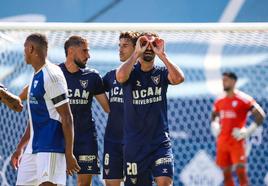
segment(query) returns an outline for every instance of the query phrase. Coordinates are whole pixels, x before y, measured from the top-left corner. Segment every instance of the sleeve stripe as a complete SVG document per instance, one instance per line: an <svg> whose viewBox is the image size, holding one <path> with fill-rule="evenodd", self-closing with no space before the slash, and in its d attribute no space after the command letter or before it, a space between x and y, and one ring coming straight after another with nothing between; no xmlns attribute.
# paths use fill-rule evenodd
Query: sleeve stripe
<svg viewBox="0 0 268 186"><path fill-rule="evenodd" d="M52 99L53 104L55 105L60 102L66 99L67 99L67 98L66 94L62 94Z"/></svg>

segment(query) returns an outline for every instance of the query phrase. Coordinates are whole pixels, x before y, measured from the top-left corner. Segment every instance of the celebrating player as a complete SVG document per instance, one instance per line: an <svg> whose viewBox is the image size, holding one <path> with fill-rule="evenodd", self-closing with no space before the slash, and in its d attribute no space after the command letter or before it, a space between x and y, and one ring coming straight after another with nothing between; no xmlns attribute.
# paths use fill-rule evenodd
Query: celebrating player
<svg viewBox="0 0 268 186"><path fill-rule="evenodd" d="M116 70L112 70L106 74L103 78L105 90L110 93L109 94L110 112L108 118L107 124L105 132L104 143L103 170L103 177L105 180L107 186L120 186L120 183L123 179L123 146L122 142L123 138L123 115L124 111L123 104L123 92L122 87L116 80L115 74ZM138 32L121 32L119 38L119 51L120 61L123 62L127 60L130 57L134 50L139 34Z"/></svg>
<svg viewBox="0 0 268 186"><path fill-rule="evenodd" d="M126 175L125 185L146 186L152 185L151 177L154 176L158 186L168 186L172 185L173 171L173 158L167 120L167 100L166 95L168 84L181 84L184 80L184 76L180 68L171 62L164 49L164 40L160 38L154 33L143 33L137 41L135 50L130 58L117 69L116 74L117 81L122 84L123 88L124 108L124 166L124 171ZM166 67L159 67L154 64L156 54Z"/></svg>
<svg viewBox="0 0 268 186"><path fill-rule="evenodd" d="M92 175L100 174L98 153L97 134L94 121L92 117L92 101L94 96L100 104L105 112L109 112L109 104L104 89L102 79L97 71L93 69L86 68L87 61L90 57L88 43L86 39L79 36L71 36L65 43L64 47L66 56L66 62L59 65L63 72L67 82L71 109L74 120L74 131L75 135L74 142L74 154L78 161L78 163L81 169L78 173L77 186L86 186L91 185Z"/></svg>
<svg viewBox="0 0 268 186"><path fill-rule="evenodd" d="M244 139L248 137L255 131L258 126L262 124L265 114L262 108L256 102L253 98L246 94L236 89L235 88L237 77L235 73L231 72L224 72L222 77L224 92L225 90L226 94L220 97L215 101L212 113L212 123L211 125L213 134L217 139L216 162L223 171L224 179L224 186L235 186L232 177L232 168L234 167L239 180L241 186L248 186L249 183L246 172L246 166L245 141ZM251 123L249 127L245 126L247 118L248 112L251 112L255 118L255 121Z"/></svg>
<svg viewBox="0 0 268 186"><path fill-rule="evenodd" d="M48 44L47 39L44 35L37 33L28 36L24 44L24 51L26 63L31 65L34 69L35 73L30 84L28 94L28 107L30 124L26 131L31 134L25 151L18 166L18 173L16 185L53 185L57 184L66 185L66 171L70 175L81 170L73 154L73 125L72 116L67 96L67 84L63 74L59 67L47 61L46 60Z"/></svg>

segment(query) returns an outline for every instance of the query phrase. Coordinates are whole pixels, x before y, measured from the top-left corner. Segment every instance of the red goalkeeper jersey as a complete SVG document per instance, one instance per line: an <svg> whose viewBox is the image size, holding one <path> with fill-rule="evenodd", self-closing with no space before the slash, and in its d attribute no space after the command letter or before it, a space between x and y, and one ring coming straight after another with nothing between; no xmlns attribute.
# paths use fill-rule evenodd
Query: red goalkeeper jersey
<svg viewBox="0 0 268 186"><path fill-rule="evenodd" d="M242 92L237 90L236 92L235 90L235 95L232 97L227 97L227 95L220 97L215 101L214 106L214 112L219 113L221 129L220 135L218 137L218 142L221 142L234 143L238 141L232 137L232 132L233 128L241 128L245 126L247 118L248 113L251 109L255 103L255 100L250 96Z"/></svg>

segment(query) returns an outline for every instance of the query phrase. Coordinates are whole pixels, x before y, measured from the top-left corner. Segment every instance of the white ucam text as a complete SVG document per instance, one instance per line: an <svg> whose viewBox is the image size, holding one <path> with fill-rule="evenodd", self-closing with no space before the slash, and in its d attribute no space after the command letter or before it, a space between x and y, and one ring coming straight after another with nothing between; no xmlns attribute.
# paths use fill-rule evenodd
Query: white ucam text
<svg viewBox="0 0 268 186"><path fill-rule="evenodd" d="M80 89L75 89L74 91L70 89L68 89L68 97L71 98L71 97L76 98L80 98L87 99L89 98L90 92L85 90L80 91Z"/></svg>
<svg viewBox="0 0 268 186"><path fill-rule="evenodd" d="M111 96L122 95L123 95L123 89L119 87L113 87L110 92L111 94Z"/></svg>
<svg viewBox="0 0 268 186"><path fill-rule="evenodd" d="M147 89L135 90L132 91L133 100L133 104L137 105L152 104L150 103L161 102L162 100L162 95L161 97L162 89L161 87L148 87Z"/></svg>
<svg viewBox="0 0 268 186"><path fill-rule="evenodd" d="M148 87L147 89L135 90L132 91L133 97L133 99L137 99L150 97L155 96L161 96L161 94L162 88L160 87Z"/></svg>

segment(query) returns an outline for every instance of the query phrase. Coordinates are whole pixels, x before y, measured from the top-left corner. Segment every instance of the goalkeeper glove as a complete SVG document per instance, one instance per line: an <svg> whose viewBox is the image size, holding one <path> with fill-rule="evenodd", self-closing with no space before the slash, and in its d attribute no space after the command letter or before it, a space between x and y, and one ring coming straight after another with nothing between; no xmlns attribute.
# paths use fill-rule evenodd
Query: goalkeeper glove
<svg viewBox="0 0 268 186"><path fill-rule="evenodd" d="M248 137L257 129L258 125L254 122L252 122L249 127L245 128L247 127L239 128L234 128L232 131L232 136L239 141L240 140L244 139Z"/></svg>
<svg viewBox="0 0 268 186"><path fill-rule="evenodd" d="M211 130L214 137L217 138L221 130L221 126L220 126L219 122L215 121L212 121L211 126Z"/></svg>

